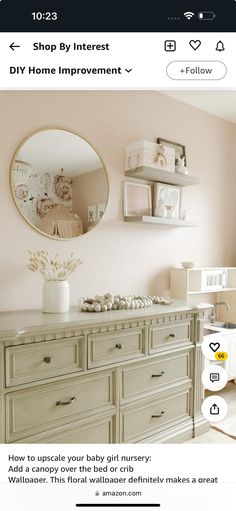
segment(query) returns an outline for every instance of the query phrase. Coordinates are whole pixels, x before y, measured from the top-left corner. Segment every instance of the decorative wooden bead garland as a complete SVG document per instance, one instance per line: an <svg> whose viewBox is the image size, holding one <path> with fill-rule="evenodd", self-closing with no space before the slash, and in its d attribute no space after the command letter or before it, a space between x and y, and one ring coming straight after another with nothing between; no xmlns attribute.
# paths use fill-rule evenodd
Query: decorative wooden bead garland
<svg viewBox="0 0 236 511"><path fill-rule="evenodd" d="M111 293L107 293L102 296L96 295L95 298L82 298L80 301L80 310L87 312L105 312L111 310L124 310L142 308L150 306L154 304L158 304L169 305L172 301L163 297L154 296L128 295L129 296L114 295Z"/></svg>

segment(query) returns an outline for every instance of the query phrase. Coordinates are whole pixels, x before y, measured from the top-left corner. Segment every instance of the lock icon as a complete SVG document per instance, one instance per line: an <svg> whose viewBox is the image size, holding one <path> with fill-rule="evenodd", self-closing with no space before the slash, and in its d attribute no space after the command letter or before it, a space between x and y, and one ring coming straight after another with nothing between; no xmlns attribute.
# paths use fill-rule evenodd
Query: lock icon
<svg viewBox="0 0 236 511"><path fill-rule="evenodd" d="M218 41L216 45L216 51L220 51L220 52L225 50L224 43L222 41Z"/></svg>
<svg viewBox="0 0 236 511"><path fill-rule="evenodd" d="M219 415L220 411L219 407L215 404L213 404L210 408L210 414L213 415Z"/></svg>

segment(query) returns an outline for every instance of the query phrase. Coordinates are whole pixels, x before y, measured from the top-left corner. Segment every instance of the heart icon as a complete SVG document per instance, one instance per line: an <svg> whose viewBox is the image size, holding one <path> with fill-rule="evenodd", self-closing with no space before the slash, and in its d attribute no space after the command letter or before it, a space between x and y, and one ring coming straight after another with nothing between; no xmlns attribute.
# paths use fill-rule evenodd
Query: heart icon
<svg viewBox="0 0 236 511"><path fill-rule="evenodd" d="M209 346L214 353L220 348L220 343L218 342L214 342L216 343L211 342L209 345Z"/></svg>
<svg viewBox="0 0 236 511"><path fill-rule="evenodd" d="M201 41L199 40L191 40L190 39L189 44L195 51L200 47L201 43Z"/></svg>

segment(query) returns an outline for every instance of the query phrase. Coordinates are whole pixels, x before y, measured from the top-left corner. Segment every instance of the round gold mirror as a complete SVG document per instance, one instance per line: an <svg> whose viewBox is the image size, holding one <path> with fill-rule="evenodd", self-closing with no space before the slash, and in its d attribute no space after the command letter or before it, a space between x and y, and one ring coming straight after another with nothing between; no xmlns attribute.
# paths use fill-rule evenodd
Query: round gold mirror
<svg viewBox="0 0 236 511"><path fill-rule="evenodd" d="M20 144L13 157L10 174L11 188L15 204L26 221L40 233L56 239L66 239L79 236L93 229L101 219L105 210L108 198L108 179L103 163L98 155L89 143L75 133L62 129L45 129L32 134Z"/></svg>

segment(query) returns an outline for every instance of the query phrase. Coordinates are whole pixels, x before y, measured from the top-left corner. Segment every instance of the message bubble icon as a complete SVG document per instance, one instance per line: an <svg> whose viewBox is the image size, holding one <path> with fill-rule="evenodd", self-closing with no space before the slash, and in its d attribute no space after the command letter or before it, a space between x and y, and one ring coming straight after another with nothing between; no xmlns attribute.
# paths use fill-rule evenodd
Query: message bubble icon
<svg viewBox="0 0 236 511"><path fill-rule="evenodd" d="M213 391L218 391L222 389L227 385L228 379L228 374L225 368L223 367L219 364L212 364L210 363L204 370L202 374L202 382L204 387L209 390L215 392Z"/></svg>
<svg viewBox="0 0 236 511"><path fill-rule="evenodd" d="M210 381L213 383L214 382L220 381L220 375L217 371L216 373L212 372L211 372L209 376L210 377Z"/></svg>

